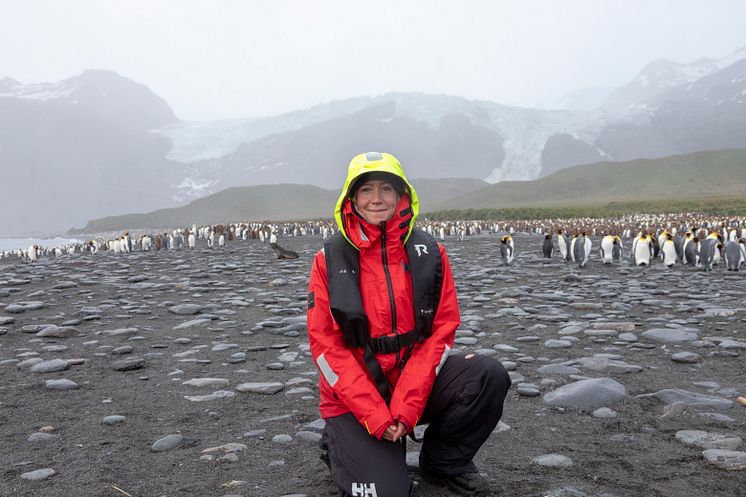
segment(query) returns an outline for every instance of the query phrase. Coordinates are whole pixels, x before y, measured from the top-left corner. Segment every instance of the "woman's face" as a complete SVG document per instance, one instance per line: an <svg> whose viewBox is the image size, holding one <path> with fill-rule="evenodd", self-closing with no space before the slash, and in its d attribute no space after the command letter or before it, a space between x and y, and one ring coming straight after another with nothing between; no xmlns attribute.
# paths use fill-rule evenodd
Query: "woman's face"
<svg viewBox="0 0 746 497"><path fill-rule="evenodd" d="M399 197L395 189L390 182L379 180L370 180L362 184L357 190L353 199L353 203L356 209L359 213L368 223L377 225L383 221L387 221L393 217Z"/></svg>

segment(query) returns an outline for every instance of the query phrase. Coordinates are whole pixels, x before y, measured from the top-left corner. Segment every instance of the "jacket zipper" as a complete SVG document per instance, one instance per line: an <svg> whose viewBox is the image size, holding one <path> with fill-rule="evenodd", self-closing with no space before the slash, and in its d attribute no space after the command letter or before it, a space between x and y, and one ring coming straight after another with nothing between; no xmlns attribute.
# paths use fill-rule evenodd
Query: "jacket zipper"
<svg viewBox="0 0 746 497"><path fill-rule="evenodd" d="M392 318L391 327L392 325L392 333L397 334L396 325L396 311L395 302L391 277L388 266L386 243L386 221L382 221L379 225L381 232L382 256L383 267L386 279L389 298ZM400 351L396 351L396 363L398 363L400 359L399 355Z"/></svg>

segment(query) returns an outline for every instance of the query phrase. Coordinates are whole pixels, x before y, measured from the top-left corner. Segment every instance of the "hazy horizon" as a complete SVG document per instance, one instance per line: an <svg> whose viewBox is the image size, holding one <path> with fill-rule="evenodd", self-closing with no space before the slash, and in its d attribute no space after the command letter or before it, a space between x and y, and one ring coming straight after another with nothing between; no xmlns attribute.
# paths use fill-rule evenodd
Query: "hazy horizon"
<svg viewBox="0 0 746 497"><path fill-rule="evenodd" d="M742 19L746 17L746 2L727 0L704 3L693 0L674 2L597 2L589 0L569 2L474 2L465 6L443 1L381 2L367 6L334 0L313 3L293 0L258 2L134 1L118 3L97 1L7 0L0 5L0 42L6 49L0 52L0 77L10 77L24 84L60 81L90 69L111 70L147 86L167 101L179 118L196 121L267 116L305 108L333 100L386 93L391 91L441 93L523 107L554 108L564 96L582 89L616 88L632 79L644 65L658 58L688 63L702 57L723 58L746 45Z"/></svg>

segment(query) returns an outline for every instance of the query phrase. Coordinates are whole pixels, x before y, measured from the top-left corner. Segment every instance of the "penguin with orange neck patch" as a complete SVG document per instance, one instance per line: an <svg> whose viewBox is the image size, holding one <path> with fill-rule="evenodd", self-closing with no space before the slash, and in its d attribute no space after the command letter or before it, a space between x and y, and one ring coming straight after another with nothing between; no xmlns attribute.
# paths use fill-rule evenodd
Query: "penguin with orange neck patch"
<svg viewBox="0 0 746 497"><path fill-rule="evenodd" d="M653 255L652 237L643 231L634 240L632 248L632 261L635 266L649 266Z"/></svg>
<svg viewBox="0 0 746 497"><path fill-rule="evenodd" d="M514 257L514 241L510 235L506 235L500 238L500 253L502 261L502 265L507 266L511 265Z"/></svg>

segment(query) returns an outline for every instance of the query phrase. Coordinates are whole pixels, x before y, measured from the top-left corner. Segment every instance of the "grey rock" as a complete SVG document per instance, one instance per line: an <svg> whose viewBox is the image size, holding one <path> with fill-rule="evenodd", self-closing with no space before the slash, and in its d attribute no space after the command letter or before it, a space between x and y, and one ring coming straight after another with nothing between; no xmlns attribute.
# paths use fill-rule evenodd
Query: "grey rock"
<svg viewBox="0 0 746 497"><path fill-rule="evenodd" d="M185 385L192 386L200 388L206 387L223 386L229 384L229 380L224 378L195 378L183 382L182 384Z"/></svg>
<svg viewBox="0 0 746 497"><path fill-rule="evenodd" d="M236 390L242 393L253 393L267 395L272 395L282 391L285 387L283 383L277 382L250 382L246 383L243 383L236 386Z"/></svg>
<svg viewBox="0 0 746 497"><path fill-rule="evenodd" d="M698 340L698 330L693 328L680 328L676 329L664 328L654 328L642 333L642 336L648 339L661 343L670 344L689 343Z"/></svg>
<svg viewBox="0 0 746 497"><path fill-rule="evenodd" d="M680 353L675 353L671 355L671 360L675 362L682 363L697 363L701 361L701 356L698 354L690 352L678 352Z"/></svg>
<svg viewBox="0 0 746 497"><path fill-rule="evenodd" d="M34 373L47 373L51 372L62 371L68 369L69 365L68 361L61 359L54 359L51 360L39 362L30 367L32 368L29 370Z"/></svg>
<svg viewBox="0 0 746 497"><path fill-rule="evenodd" d="M550 339L544 342L544 347L549 349L568 348L572 347L573 343L569 340L557 339Z"/></svg>
<svg viewBox="0 0 746 497"><path fill-rule="evenodd" d="M623 361L593 356L595 357L583 357L578 359L578 363L581 367L595 371L622 374L637 372L641 371L642 367L637 365L629 364Z"/></svg>
<svg viewBox="0 0 746 497"><path fill-rule="evenodd" d="M703 407L721 410L729 409L733 405L732 401L721 397L709 396L696 393L681 389L663 389L654 393L637 395L637 398L654 398L666 404L672 404L676 402L681 402L690 407Z"/></svg>
<svg viewBox="0 0 746 497"><path fill-rule="evenodd" d="M7 312L11 314L20 314L25 312L26 308L22 305L14 304L9 304L11 305L7 305L4 309L6 313Z"/></svg>
<svg viewBox="0 0 746 497"><path fill-rule="evenodd" d="M574 367L562 364L548 364L537 369L537 373L544 375L570 375L579 374L580 370Z"/></svg>
<svg viewBox="0 0 746 497"><path fill-rule="evenodd" d="M280 444L288 444L293 442L293 438L289 435L285 434L278 434L280 435L276 435L272 438L272 442Z"/></svg>
<svg viewBox="0 0 746 497"><path fill-rule="evenodd" d="M125 416L117 415L111 415L103 418L103 424L110 426L111 426L124 423L126 420Z"/></svg>
<svg viewBox="0 0 746 497"><path fill-rule="evenodd" d="M76 328L67 326L60 327L52 325L44 328L35 335L39 337L52 338L68 338L78 336L78 331Z"/></svg>
<svg viewBox="0 0 746 497"><path fill-rule="evenodd" d="M60 391L75 390L80 388L78 384L71 380L67 379L56 379L52 380L47 380L45 383L46 388L50 390L62 390Z"/></svg>
<svg viewBox="0 0 746 497"><path fill-rule="evenodd" d="M197 314L202 310L202 306L195 304L180 304L169 308L168 311L175 314L180 315L193 315Z"/></svg>
<svg viewBox="0 0 746 497"><path fill-rule="evenodd" d="M126 371L139 369L145 366L145 359L137 356L133 356L120 360L116 361L111 364L111 368L117 371Z"/></svg>
<svg viewBox="0 0 746 497"><path fill-rule="evenodd" d="M596 418L603 419L609 419L617 417L617 412L607 407L603 407L592 412L592 416Z"/></svg>
<svg viewBox="0 0 746 497"><path fill-rule="evenodd" d="M523 397L538 397L541 393L539 388L535 385L531 384L522 383L517 385L516 390L519 395Z"/></svg>
<svg viewBox="0 0 746 497"><path fill-rule="evenodd" d="M309 431L300 431L296 433L296 438L307 442L314 443L318 443L322 436L320 433Z"/></svg>
<svg viewBox="0 0 746 497"><path fill-rule="evenodd" d="M739 470L746 469L746 452L717 449L709 449L702 452L707 462L721 469L728 470Z"/></svg>
<svg viewBox="0 0 746 497"><path fill-rule="evenodd" d="M162 452L170 450L178 447L186 442L186 438L179 434L170 434L165 437L158 440L151 446L150 450L153 452Z"/></svg>
<svg viewBox="0 0 746 497"><path fill-rule="evenodd" d="M31 481L35 481L44 480L56 474L55 470L51 468L44 468L21 474L21 478L25 480Z"/></svg>
<svg viewBox="0 0 746 497"><path fill-rule="evenodd" d="M704 449L717 449L734 450L738 448L743 444L743 440L737 436L697 430L681 430L676 433L676 439L686 445Z"/></svg>
<svg viewBox="0 0 746 497"><path fill-rule="evenodd" d="M739 341L730 339L724 340L719 343L719 347L726 349L746 349L746 342Z"/></svg>
<svg viewBox="0 0 746 497"><path fill-rule="evenodd" d="M219 399L230 398L234 397L236 395L234 391L219 390L210 394L197 396L185 396L184 398L190 401L195 402L205 402Z"/></svg>
<svg viewBox="0 0 746 497"><path fill-rule="evenodd" d="M559 407L570 407L588 411L593 411L599 408L612 406L624 401L628 397L626 389L623 385L609 378L593 378L579 381L565 385L545 395L544 402Z"/></svg>
<svg viewBox="0 0 746 497"><path fill-rule="evenodd" d="M546 454L534 458L532 461L533 463L543 467L566 468L573 466L573 461L569 457L559 454Z"/></svg>
<svg viewBox="0 0 746 497"><path fill-rule="evenodd" d="M58 436L50 433L38 432L29 435L28 441L32 443L36 443L47 442L58 438Z"/></svg>

